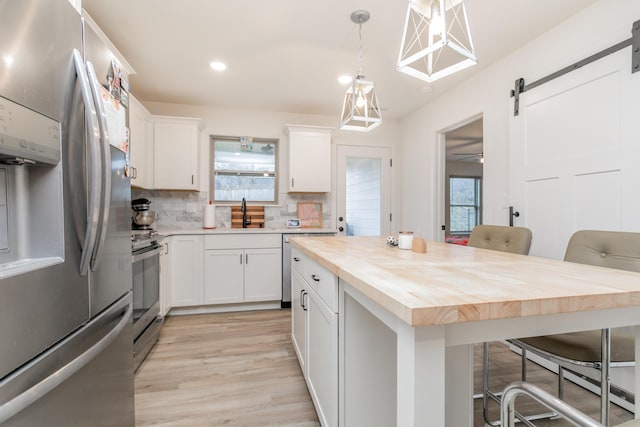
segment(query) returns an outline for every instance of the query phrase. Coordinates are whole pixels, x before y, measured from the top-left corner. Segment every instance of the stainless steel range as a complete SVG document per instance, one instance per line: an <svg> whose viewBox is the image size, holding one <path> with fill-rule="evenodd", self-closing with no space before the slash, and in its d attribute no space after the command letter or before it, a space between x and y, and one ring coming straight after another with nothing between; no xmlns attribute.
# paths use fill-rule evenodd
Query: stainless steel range
<svg viewBox="0 0 640 427"><path fill-rule="evenodd" d="M160 314L159 291L159 256L163 249L157 231L150 229L140 230L132 230L132 259L133 281L133 325L134 347L134 366L136 371L151 350L158 338L163 319Z"/></svg>

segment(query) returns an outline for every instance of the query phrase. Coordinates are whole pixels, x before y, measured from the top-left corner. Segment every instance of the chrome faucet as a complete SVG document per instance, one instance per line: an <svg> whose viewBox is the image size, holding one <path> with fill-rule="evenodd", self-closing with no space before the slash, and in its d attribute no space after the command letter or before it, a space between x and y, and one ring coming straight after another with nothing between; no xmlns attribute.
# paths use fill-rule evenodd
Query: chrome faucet
<svg viewBox="0 0 640 427"><path fill-rule="evenodd" d="M251 224L251 217L247 218L246 207L246 201L244 197L242 200L241 210L242 214L242 228L247 228L247 226Z"/></svg>

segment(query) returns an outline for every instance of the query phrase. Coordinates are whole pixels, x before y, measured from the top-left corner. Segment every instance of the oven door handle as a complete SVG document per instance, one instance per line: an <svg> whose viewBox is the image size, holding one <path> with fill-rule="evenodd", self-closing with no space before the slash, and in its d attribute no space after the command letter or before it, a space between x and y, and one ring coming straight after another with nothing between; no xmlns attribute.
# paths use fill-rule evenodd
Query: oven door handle
<svg viewBox="0 0 640 427"><path fill-rule="evenodd" d="M160 255L160 253L164 250L164 246L163 245L153 246L155 247L151 250L145 251L141 253L135 254L135 252L132 256L132 262L136 262L155 256Z"/></svg>

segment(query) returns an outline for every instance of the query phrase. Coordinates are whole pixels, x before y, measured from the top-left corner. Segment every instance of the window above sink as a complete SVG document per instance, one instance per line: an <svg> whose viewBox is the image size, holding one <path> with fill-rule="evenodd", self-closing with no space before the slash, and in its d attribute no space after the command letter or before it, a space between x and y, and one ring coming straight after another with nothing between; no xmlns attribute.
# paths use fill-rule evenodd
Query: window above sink
<svg viewBox="0 0 640 427"><path fill-rule="evenodd" d="M277 203L277 161L278 139L270 139L247 137L219 136L211 136L210 193L214 202L240 202L244 197L248 202Z"/></svg>

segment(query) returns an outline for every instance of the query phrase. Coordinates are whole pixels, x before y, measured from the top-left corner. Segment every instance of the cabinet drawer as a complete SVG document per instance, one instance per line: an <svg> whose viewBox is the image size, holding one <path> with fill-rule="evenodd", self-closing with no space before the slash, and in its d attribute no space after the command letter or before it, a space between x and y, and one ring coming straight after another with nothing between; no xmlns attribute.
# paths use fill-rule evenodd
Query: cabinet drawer
<svg viewBox="0 0 640 427"><path fill-rule="evenodd" d="M305 273L304 277L308 284L315 290L318 295L334 313L338 313L338 281L336 276L328 270L307 257L304 257L304 267Z"/></svg>
<svg viewBox="0 0 640 427"><path fill-rule="evenodd" d="M296 270L301 276L305 277L305 269L304 269L306 257L301 254L296 248L292 248L291 255L291 264L292 270Z"/></svg>
<svg viewBox="0 0 640 427"><path fill-rule="evenodd" d="M218 235L206 235L204 245L205 249L229 249L262 248L281 248L281 234L222 234Z"/></svg>

